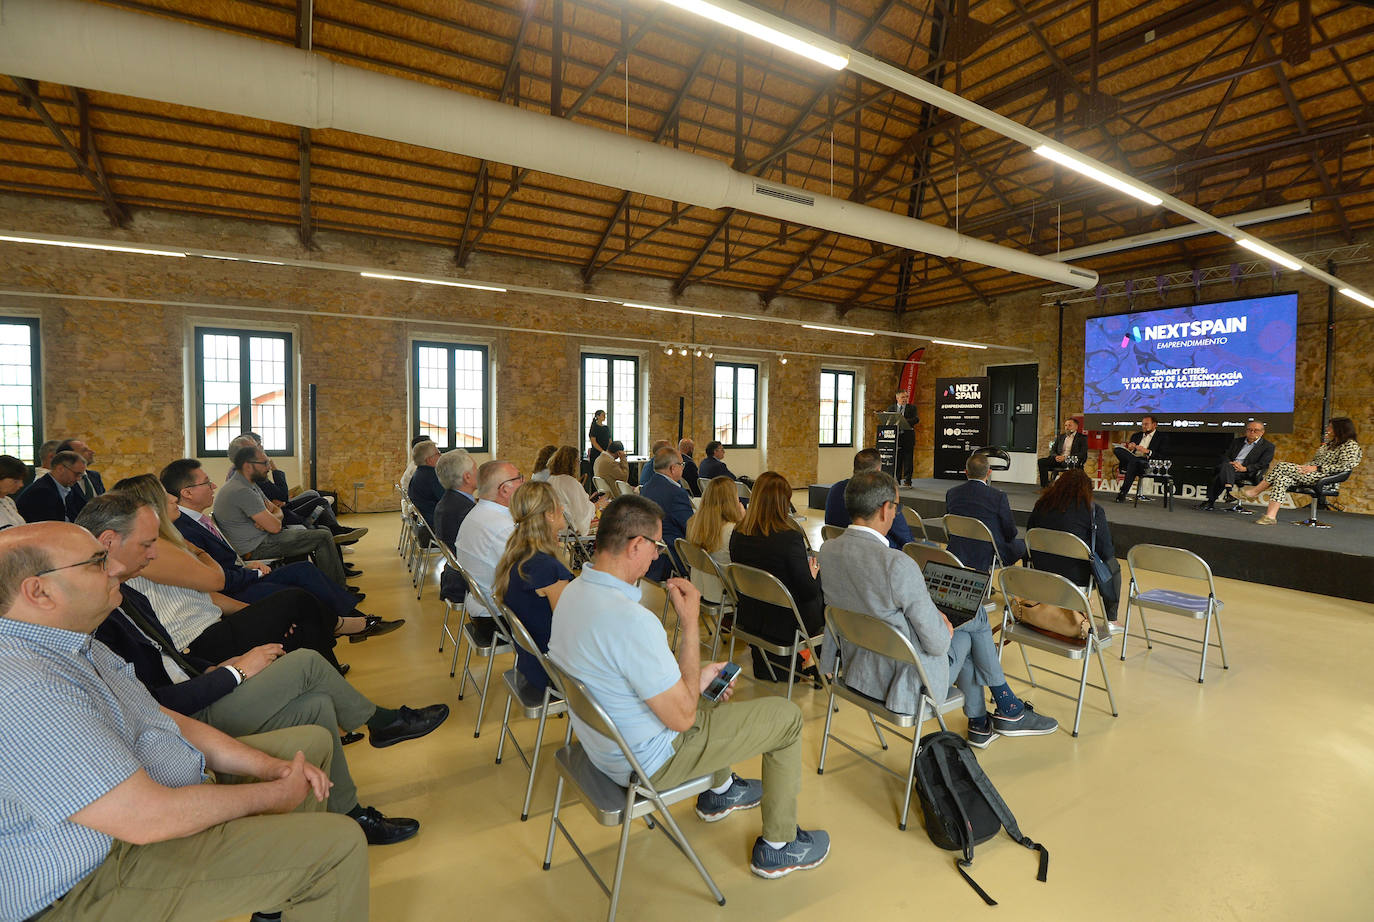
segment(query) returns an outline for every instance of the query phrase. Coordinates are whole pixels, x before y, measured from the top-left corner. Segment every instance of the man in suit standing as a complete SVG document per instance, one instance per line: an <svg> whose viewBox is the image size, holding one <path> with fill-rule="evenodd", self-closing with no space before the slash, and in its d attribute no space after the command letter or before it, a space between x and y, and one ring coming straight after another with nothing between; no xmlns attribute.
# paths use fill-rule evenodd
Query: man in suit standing
<svg viewBox="0 0 1374 922"><path fill-rule="evenodd" d="M106 492L100 473L90 468L95 456L94 451L83 441L79 439L66 439L58 445L57 451L69 451L74 452L81 456L87 465L86 472L78 483L78 487L87 500L91 499Z"/></svg>
<svg viewBox="0 0 1374 922"><path fill-rule="evenodd" d="M1065 467L1069 458L1077 459L1074 466L1082 467L1086 458L1087 442L1086 437L1081 434L1076 418L1070 417L1064 421L1063 431L1053 442L1050 449L1050 454L1037 460L1041 487L1049 486L1049 473L1052 469Z"/></svg>
<svg viewBox="0 0 1374 922"><path fill-rule="evenodd" d="M1167 445L1167 436L1157 429L1156 419L1151 415L1142 417L1141 430L1133 433L1125 445L1114 448L1119 468L1124 474L1123 484L1116 499L1116 503L1123 503L1136 477L1145 472L1150 460L1165 457Z"/></svg>
<svg viewBox="0 0 1374 922"><path fill-rule="evenodd" d="M995 541L997 554L1003 566L1011 566L1023 559L1029 563L1025 542L1019 538L1006 494L990 485L990 471L987 456L975 452L966 463L967 481L948 490L946 496L946 513L976 518L987 526ZM965 566L979 570L990 571L993 561L993 549L985 542L951 535L947 547Z"/></svg>
<svg viewBox="0 0 1374 922"><path fill-rule="evenodd" d="M1249 420L1246 425L1244 436L1234 438L1218 466L1216 477L1208 484L1206 498L1197 508L1208 511L1214 511L1216 498L1229 487L1242 483L1258 483L1273 460L1274 444L1264 438L1265 424L1256 420Z"/></svg>
<svg viewBox="0 0 1374 922"><path fill-rule="evenodd" d="M77 486L86 472L86 461L74 451L65 451L54 454L49 472L36 480L16 499L16 506L21 516L29 523L44 521L74 521L88 500Z"/></svg>
<svg viewBox="0 0 1374 922"><path fill-rule="evenodd" d="M909 396L904 389L895 394L895 403L888 407L887 413L900 413L912 429L899 432L896 455L896 478L900 485L911 486L914 466L915 426L920 419L917 408L909 403Z"/></svg>
<svg viewBox="0 0 1374 922"><path fill-rule="evenodd" d="M667 545L672 564L676 564L681 572L685 570L676 556L676 538L685 537L687 522L695 512L689 494L681 482L683 463L681 455L672 448L662 448L654 455L652 463L653 471L651 476L641 484L640 494L656 503L663 511L663 542ZM650 568L649 577L661 581L670 575L671 570L669 556L660 555Z"/></svg>

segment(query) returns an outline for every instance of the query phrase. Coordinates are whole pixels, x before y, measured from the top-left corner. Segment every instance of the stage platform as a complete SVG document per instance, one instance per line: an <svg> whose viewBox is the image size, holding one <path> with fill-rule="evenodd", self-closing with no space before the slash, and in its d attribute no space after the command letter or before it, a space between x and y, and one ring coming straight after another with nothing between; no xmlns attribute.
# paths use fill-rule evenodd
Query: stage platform
<svg viewBox="0 0 1374 922"><path fill-rule="evenodd" d="M1306 528L1287 524L1307 517L1307 510L1280 510L1277 525L1270 527L1255 526L1255 517L1219 511L1209 513L1194 509L1195 500L1174 501L1172 511L1163 509L1161 499L1134 508L1129 501L1116 505L1111 494L1098 494L1097 499L1105 504L1117 555L1124 564L1128 549L1137 544L1162 544L1190 549L1207 561L1217 576L1374 603L1374 516L1322 511L1320 520L1331 523L1332 528ZM923 478L899 490L902 500L927 520L944 516L944 494L956 481ZM1039 490L1034 485L993 482L1007 493L1017 526L1023 531ZM829 484L812 484L808 499L813 508L823 509ZM927 526L937 541L944 537L937 521Z"/></svg>

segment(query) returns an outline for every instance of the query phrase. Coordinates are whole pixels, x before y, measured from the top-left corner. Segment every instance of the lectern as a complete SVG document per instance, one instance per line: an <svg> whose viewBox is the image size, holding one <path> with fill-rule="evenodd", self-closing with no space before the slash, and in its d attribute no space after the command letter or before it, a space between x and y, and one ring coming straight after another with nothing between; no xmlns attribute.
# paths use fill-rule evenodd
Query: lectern
<svg viewBox="0 0 1374 922"><path fill-rule="evenodd" d="M881 469L896 478L897 470L898 442L902 432L911 431L913 427L908 423L901 412L877 411L878 424L877 431L877 446L881 461Z"/></svg>

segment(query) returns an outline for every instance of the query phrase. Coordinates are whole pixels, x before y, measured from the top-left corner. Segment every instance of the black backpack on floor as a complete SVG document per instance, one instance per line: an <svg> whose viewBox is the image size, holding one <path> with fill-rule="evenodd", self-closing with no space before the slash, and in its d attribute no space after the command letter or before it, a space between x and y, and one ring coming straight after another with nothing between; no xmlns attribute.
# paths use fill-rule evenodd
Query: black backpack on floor
<svg viewBox="0 0 1374 922"><path fill-rule="evenodd" d="M1046 881L1049 856L1046 848L1021 834L1013 815L977 762L966 740L955 733L940 730L921 738L916 761L916 785L928 835L938 847L964 853L956 862L956 869L989 906L997 904L964 870L972 865L974 846L993 838L1003 827L1017 843L1040 853L1037 880Z"/></svg>

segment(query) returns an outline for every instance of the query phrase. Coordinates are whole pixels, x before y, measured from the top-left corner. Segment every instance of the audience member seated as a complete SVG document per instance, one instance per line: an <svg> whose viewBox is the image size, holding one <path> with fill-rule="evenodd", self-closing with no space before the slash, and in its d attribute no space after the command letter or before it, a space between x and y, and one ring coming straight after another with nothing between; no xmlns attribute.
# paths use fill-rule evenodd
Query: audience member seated
<svg viewBox="0 0 1374 922"><path fill-rule="evenodd" d="M578 477L579 457L576 447L564 445L553 455L549 467L551 474L547 482L557 495L561 506L565 509L573 530L580 535L591 534L591 524L600 507L604 505L608 497L593 504ZM603 452L597 462L609 455Z"/></svg>
<svg viewBox="0 0 1374 922"><path fill-rule="evenodd" d="M272 458L268 456L268 477L258 485L268 500L284 511L284 520L287 524L322 525L333 533L337 544L344 545L354 543L367 534L368 528L351 528L339 522L328 499L315 490L302 490L292 497L285 473L278 469ZM241 445L252 444L267 450L262 438L257 432L248 431L230 441L227 457L232 458L233 451Z"/></svg>
<svg viewBox="0 0 1374 922"><path fill-rule="evenodd" d="M728 705L729 688L717 705L699 697L724 664L700 665L698 594L689 582L674 577L665 586L683 629L676 662L657 616L639 604L638 579L646 574L664 536L658 505L640 495L619 496L602 515L594 561L561 593L549 645L550 659L586 686L627 739L633 754L660 790L713 771L712 788L697 797L696 811L706 822L720 820L733 811L761 804L763 829L752 850L750 868L758 877L775 878L820 864L829 852L829 836L822 831L802 831L796 824L796 802L800 791L802 716L798 706L776 695ZM570 717L590 761L620 786L629 783L629 765L617 746ZM763 781L741 779L730 772L731 764L762 754Z"/></svg>
<svg viewBox="0 0 1374 922"><path fill-rule="evenodd" d="M542 447L536 457L533 468L534 472L530 479L536 482L547 482L551 474L548 468L548 463L557 450L558 446L549 444Z"/></svg>
<svg viewBox="0 0 1374 922"><path fill-rule="evenodd" d="M789 515L791 488L787 480L778 472L768 471L760 475L743 518L731 536L729 546L730 561L766 571L778 578L789 591L810 636L820 634L825 624L816 557L809 555L803 533ZM791 610L741 597L735 621L739 627L770 641L785 645L791 644L798 626ZM763 680L786 681L789 667L785 659L780 662L752 647L754 677Z"/></svg>
<svg viewBox="0 0 1374 922"><path fill-rule="evenodd" d="M710 556L721 569L731 562L729 544L735 528L746 514L733 481L726 477L719 477L707 483L700 505L687 524L686 537L689 542L697 545ZM690 574L691 580L706 601L715 604L723 600L724 588L716 576L693 567Z"/></svg>
<svg viewBox="0 0 1374 922"><path fill-rule="evenodd" d="M354 641L381 632L380 626L385 623L404 624L404 618L390 623L357 609L365 594L352 592L329 581L314 564L307 562L271 565L263 561L245 562L225 540L207 511L212 507L216 486L198 460L180 459L167 465L159 476L162 488L174 498L177 508L168 510L173 526L187 544L205 553L221 569L224 579L223 593L241 602L254 602L287 588L294 587L307 591L342 619L342 630ZM190 588L204 588L198 584Z"/></svg>
<svg viewBox="0 0 1374 922"><path fill-rule="evenodd" d="M426 441L418 444L412 450L416 468L407 488L409 498L432 532L435 528L434 511L437 504L444 494L444 490L434 469L440 457L440 452L433 441Z"/></svg>
<svg viewBox="0 0 1374 922"><path fill-rule="evenodd" d="M846 479L833 483L827 494L825 509L825 524L840 527L846 527L851 523L844 502L844 491L850 479ZM914 539L905 518L899 513L893 520L892 528L886 537L890 547L899 550ZM876 448L865 448L856 453L853 460L853 473L857 473L881 470L881 456Z"/></svg>
<svg viewBox="0 0 1374 922"><path fill-rule="evenodd" d="M707 444L704 457L699 466L699 474L701 479L711 480L719 476L726 476L735 481L743 482L747 485L753 485L752 479L746 476L737 476L724 464L725 449L721 443L713 440Z"/></svg>
<svg viewBox="0 0 1374 922"><path fill-rule="evenodd" d="M1299 465L1289 462L1277 462L1269 470L1265 479L1255 486L1241 491L1247 498L1256 499L1267 489L1270 493L1270 500L1265 515L1255 520L1258 525L1275 525L1277 511L1292 486L1302 484L1312 484L1325 477L1353 470L1362 461L1362 450L1357 441L1357 433L1352 419L1348 417L1334 417L1327 423L1324 441L1309 464Z"/></svg>
<svg viewBox="0 0 1374 922"><path fill-rule="evenodd" d="M1246 425L1244 435L1234 438L1219 461L1216 475L1206 488L1206 499L1196 507L1208 511L1214 511L1216 499L1223 493L1238 485L1258 483L1262 479L1262 475L1272 462L1274 451L1274 444L1265 438L1265 423L1255 420L1249 420Z"/></svg>
<svg viewBox="0 0 1374 922"><path fill-rule="evenodd" d="M593 467L599 455L606 450L611 439L611 433L609 428L606 424L606 411L597 409L594 414L592 422L589 428L588 440L587 460Z"/></svg>
<svg viewBox="0 0 1374 922"><path fill-rule="evenodd" d="M653 579L663 581L675 570L683 573L683 566L676 554L676 538L685 537L688 523L695 512L689 495L681 483L683 465L681 457L673 448L663 447L652 456L652 471L645 480L642 470L639 494L655 502L662 512L662 530L667 552L651 564L648 575Z"/></svg>
<svg viewBox="0 0 1374 922"><path fill-rule="evenodd" d="M1113 450L1118 462L1119 469L1123 474L1123 484L1116 499L1118 503L1124 502L1136 478L1146 471L1150 460L1164 458L1167 453L1167 435L1157 429L1157 423L1152 414L1142 417L1141 430L1132 434L1124 446L1116 446Z"/></svg>
<svg viewBox="0 0 1374 922"><path fill-rule="evenodd" d="M23 487L24 478L26 474L24 463L17 458L10 455L0 455L0 529L25 524L25 520L19 513L13 498Z"/></svg>
<svg viewBox="0 0 1374 922"><path fill-rule="evenodd" d="M936 702L946 699L951 677L964 696L964 712L968 719L968 742L984 749L998 736L1046 735L1057 730L1057 721L1035 713L1030 703L1020 700L1007 685L985 610L955 629L931 601L920 566L905 554L887 546L884 538L900 509L896 480L882 471L856 473L846 488L846 506L852 522L844 534L824 543L820 549L826 604L872 616L899 630L912 644L933 687L927 691ZM822 667L833 671L836 652L843 658L846 685L880 701L898 713L915 714L921 688L915 668L848 644L827 644ZM998 711L988 716L985 689L992 692Z"/></svg>
<svg viewBox="0 0 1374 922"><path fill-rule="evenodd" d="M48 473L52 465L52 460L57 451L57 447L64 441L60 439L50 439L45 441L40 445L37 455L38 461L35 467L34 481Z"/></svg>
<svg viewBox="0 0 1374 922"><path fill-rule="evenodd" d="M1025 542L1019 538L1007 495L990 484L991 475L987 455L975 453L966 462L967 481L949 489L946 495L946 513L966 516L977 519L988 527L996 544L996 551L1003 565L1011 566L1027 558ZM973 569L989 571L993 563L993 549L985 542L950 535L946 546L964 565Z"/></svg>
<svg viewBox="0 0 1374 922"><path fill-rule="evenodd" d="M1120 566L1117 560L1105 508L1094 502L1092 482L1083 470L1073 469L1064 473L1038 497L1028 521L1028 528L1043 528L1066 532L1079 537L1109 569L1113 577L1109 585L1099 585L1098 590L1109 622L1117 621L1122 582ZM1079 586L1088 586L1092 566L1087 562L1046 554L1037 554L1031 563L1035 568L1057 573Z"/></svg>
<svg viewBox="0 0 1374 922"><path fill-rule="evenodd" d="M700 475L698 466L693 457L695 449L694 441L689 438L684 438L679 441L677 448L683 459L684 466L683 481L690 493L694 496L701 496L701 491L697 484Z"/></svg>
<svg viewBox="0 0 1374 922"><path fill-rule="evenodd" d="M329 791L330 732L306 726L237 740L194 719L164 711L104 644L89 637L119 600L118 569L88 532L69 524L50 523L9 529L0 535L0 778L6 821L0 825L0 919L160 919L166 922L193 922L284 910L300 922L366 919L368 912L368 858L356 825L342 817L318 813ZM238 777L240 784L205 784L210 771Z"/></svg>
<svg viewBox="0 0 1374 922"><path fill-rule="evenodd" d="M37 479L17 497L16 504L17 510L27 522L54 521L73 521L88 501L77 485L86 472L84 459L78 453L67 451L54 454L51 463L51 470Z"/></svg>
<svg viewBox="0 0 1374 922"><path fill-rule="evenodd" d="M413 476L417 466L415 462L412 454L410 454L416 446L425 441L432 441L429 437L421 434L413 437L410 442L408 448L407 465L400 479L400 486L403 491L408 491L410 481Z"/></svg>
<svg viewBox="0 0 1374 922"><path fill-rule="evenodd" d="M556 492L547 484L530 482L520 486L512 496L509 508L515 525L495 572L493 595L496 600L505 604L518 618L542 651L547 652L554 610L564 589L575 577L561 560L558 536L563 524L563 511ZM517 647L517 669L522 681L541 693L550 682L538 659Z"/></svg>
<svg viewBox="0 0 1374 922"><path fill-rule="evenodd" d="M480 466L477 473L477 502L462 521L455 544L455 557L482 592L489 595L494 583L495 569L505 551L508 540L515 527L509 508L512 495L523 481L523 477L511 462L491 459ZM490 613L473 592L465 594L464 609L472 620L478 646L484 646L490 643L495 631Z"/></svg>
<svg viewBox="0 0 1374 922"><path fill-rule="evenodd" d="M608 486L613 486L618 481L629 482L629 468L627 460L627 454L623 444L620 440L612 440L609 444L606 451L600 454L593 465L593 472L595 476L603 477Z"/></svg>
<svg viewBox="0 0 1374 922"><path fill-rule="evenodd" d="M89 468L95 457L95 452L81 439L66 439L57 446L56 452L71 451L81 456L87 466L86 470L78 484L79 489L88 500L106 492L100 473Z"/></svg>
<svg viewBox="0 0 1374 922"><path fill-rule="evenodd" d="M1080 430L1078 419L1069 416L1064 422L1061 434L1054 439L1050 447L1048 456L1037 458L1041 488L1048 486L1052 472L1069 466L1082 467L1086 460L1087 440Z"/></svg>
<svg viewBox="0 0 1374 922"><path fill-rule="evenodd" d="M442 454L434 469L445 491L435 508L435 535L451 552L455 547L456 539L463 520L475 505L477 488L476 462L466 450L460 448ZM440 577L440 596L445 600L460 604L464 599L467 588L460 574L446 563Z"/></svg>
<svg viewBox="0 0 1374 922"><path fill-rule="evenodd" d="M285 528L282 511L269 502L256 484L267 476L268 461L261 447L245 446L236 450L232 460L235 476L231 476L214 499L214 521L221 533L238 554L246 558L276 557L309 554L320 569L330 580L340 586L346 586L343 564L332 534L327 528Z"/></svg>

